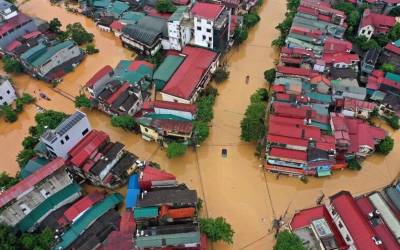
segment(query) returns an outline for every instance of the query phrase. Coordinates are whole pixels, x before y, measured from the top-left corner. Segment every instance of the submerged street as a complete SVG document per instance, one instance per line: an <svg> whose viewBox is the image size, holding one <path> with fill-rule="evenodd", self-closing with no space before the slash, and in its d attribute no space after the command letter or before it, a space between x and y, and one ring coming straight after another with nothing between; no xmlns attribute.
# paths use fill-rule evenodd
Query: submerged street
<svg viewBox="0 0 400 250"><path fill-rule="evenodd" d="M288 219L295 210L313 206L322 193L327 197L341 190L349 190L355 195L384 186L390 182L397 176L400 169L400 161L399 132L394 133L389 127L389 132L395 140L395 147L392 153L385 157L375 155L367 159L363 164L363 169L358 172L347 170L340 172L335 172L332 176L323 178L309 178L307 185L296 178L283 176L277 177L262 170L260 161L254 154L256 145L240 141L240 122L248 104L250 96L256 89L267 86L263 77L264 70L272 67L279 53L269 46L278 33L274 28L283 18L286 8L286 1L270 0L265 2L260 12L261 22L249 33L249 38L240 48L232 50L227 57L230 71L230 78L222 84L217 86L219 93L214 110L214 117L209 138L194 152L189 150L183 158L169 160L156 143L145 141L138 135L111 127L110 118L104 114L97 111L87 111L92 125L95 129L103 130L109 134L113 141L119 141L126 145L127 149L143 159L157 162L166 170L177 176L178 180L197 190L200 197L205 201L204 212L213 217L222 216L232 225L235 232L234 245L215 244L213 249L255 249L272 249L273 243L272 220L281 216ZM19 7L22 12L47 20L57 17L63 24L63 29L68 23L80 22L87 30L95 35L95 43L100 53L88 56L73 72L66 75L62 83L55 89L43 82L37 81L26 75L11 76L19 92L27 92L38 97L39 89L50 97L52 101L38 100L37 104L47 109L52 109L69 113L75 111L73 99L89 78L102 67L107 64L115 67L120 60L133 58L134 53L122 47L121 42L111 34L97 29L92 21L82 16L66 12L62 7L51 6L49 0L30 0ZM24 112L20 114L16 123L10 124L0 121L0 148L3 153L0 169L14 174L20 169L14 159L22 147L21 142L28 132L28 128L33 125L36 107L32 105L26 107ZM227 158L221 157L221 149L227 149ZM246 75L250 76L249 84L245 83Z"/></svg>

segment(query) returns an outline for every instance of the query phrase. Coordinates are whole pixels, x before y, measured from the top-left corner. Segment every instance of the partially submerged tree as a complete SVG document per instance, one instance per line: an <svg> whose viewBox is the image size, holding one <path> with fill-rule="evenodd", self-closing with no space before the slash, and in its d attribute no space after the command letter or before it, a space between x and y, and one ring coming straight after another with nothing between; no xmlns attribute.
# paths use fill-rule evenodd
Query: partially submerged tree
<svg viewBox="0 0 400 250"><path fill-rule="evenodd" d="M88 44L86 46L86 50L85 48L86 53L90 55L90 54L94 54L99 53L99 49L97 49L93 43Z"/></svg>
<svg viewBox="0 0 400 250"><path fill-rule="evenodd" d="M223 67L218 67L215 71L213 75L213 79L218 83L220 83L228 79L230 73L225 66L221 66Z"/></svg>
<svg viewBox="0 0 400 250"><path fill-rule="evenodd" d="M399 121L399 117L396 115L394 115L389 118L387 120L390 126L394 129L399 129L400 127Z"/></svg>
<svg viewBox="0 0 400 250"><path fill-rule="evenodd" d="M175 158L181 156L185 154L187 147L185 144L180 143L176 142L171 142L173 143L169 143L167 147L167 157L171 159L171 158Z"/></svg>
<svg viewBox="0 0 400 250"><path fill-rule="evenodd" d="M352 170L361 170L362 167L358 160L355 158L351 158L353 159L348 160L348 168Z"/></svg>
<svg viewBox="0 0 400 250"><path fill-rule="evenodd" d="M21 73L23 70L22 64L15 59L10 56L6 55L2 57L3 64L3 68L5 72L10 73Z"/></svg>
<svg viewBox="0 0 400 250"><path fill-rule="evenodd" d="M171 13L175 12L176 8L176 6L169 0L158 0L155 7L158 12L165 13Z"/></svg>
<svg viewBox="0 0 400 250"><path fill-rule="evenodd" d="M391 137L387 136L376 146L376 151L385 155L389 154L392 150L394 146L394 141Z"/></svg>
<svg viewBox="0 0 400 250"><path fill-rule="evenodd" d="M265 123L266 107L265 102L268 98L268 93L266 89L259 89L250 97L251 103L247 108L244 117L241 122L241 139L245 141L251 142L255 142L262 138L265 134Z"/></svg>
<svg viewBox="0 0 400 250"><path fill-rule="evenodd" d="M74 23L72 24L68 24L66 28L66 31L69 37L73 40L79 45L82 45L86 43L90 43L93 42L94 36L92 33L87 32L81 23Z"/></svg>
<svg viewBox="0 0 400 250"><path fill-rule="evenodd" d="M218 218L200 218L200 231L206 235L208 239L212 242L223 241L229 244L233 244L233 239L234 231L229 223L226 222L225 218L221 217L216 217Z"/></svg>
<svg viewBox="0 0 400 250"><path fill-rule="evenodd" d="M8 173L3 171L3 172L0 173L0 190L6 190L10 187L14 185L19 182L20 179L18 175L18 173L16 177L14 177L10 176Z"/></svg>
<svg viewBox="0 0 400 250"><path fill-rule="evenodd" d="M255 12L250 12L244 15L243 16L243 23L246 27L250 28L256 25L260 20L260 16Z"/></svg>
<svg viewBox="0 0 400 250"><path fill-rule="evenodd" d="M272 69L269 69L265 71L264 72L264 78L268 83L272 84L275 80L276 74L276 69L274 68L270 68Z"/></svg>
<svg viewBox="0 0 400 250"><path fill-rule="evenodd" d="M33 149L23 149L22 152L21 150L17 156L17 163L19 164L20 168L24 167L28 162L31 159L35 156Z"/></svg>
<svg viewBox="0 0 400 250"><path fill-rule="evenodd" d="M384 64L379 68L383 71L386 72L395 72L396 68L396 66L392 64L388 63L386 63Z"/></svg>
<svg viewBox="0 0 400 250"><path fill-rule="evenodd" d="M234 30L234 34L233 38L234 42L235 45L239 45L243 43L248 37L248 33L247 29L242 27L243 28L237 28Z"/></svg>
<svg viewBox="0 0 400 250"><path fill-rule="evenodd" d="M194 133L196 137L196 143L201 144L209 135L209 128L207 122L199 121L194 121L193 126L194 124Z"/></svg>
<svg viewBox="0 0 400 250"><path fill-rule="evenodd" d="M307 250L302 241L297 235L287 230L284 230L279 233L275 244L273 250Z"/></svg>
<svg viewBox="0 0 400 250"><path fill-rule="evenodd" d="M123 115L119 116L114 116L111 118L111 122L112 126L122 128L126 130L132 130L135 128L136 124L136 123L133 117L131 116L126 115Z"/></svg>
<svg viewBox="0 0 400 250"><path fill-rule="evenodd" d="M58 18L52 18L54 19L50 20L49 25L49 29L52 33L53 32L57 34L60 33L61 29L60 29L62 25Z"/></svg>
<svg viewBox="0 0 400 250"><path fill-rule="evenodd" d="M3 105L2 107L1 105L1 110L2 114L4 117L6 122L14 123L17 119L17 115L16 111L13 110L11 106L7 105Z"/></svg>
<svg viewBox="0 0 400 250"><path fill-rule="evenodd" d="M80 94L80 95L75 97L75 107L78 108L84 107L85 108L91 108L92 106L92 104L89 98L87 98L84 94Z"/></svg>

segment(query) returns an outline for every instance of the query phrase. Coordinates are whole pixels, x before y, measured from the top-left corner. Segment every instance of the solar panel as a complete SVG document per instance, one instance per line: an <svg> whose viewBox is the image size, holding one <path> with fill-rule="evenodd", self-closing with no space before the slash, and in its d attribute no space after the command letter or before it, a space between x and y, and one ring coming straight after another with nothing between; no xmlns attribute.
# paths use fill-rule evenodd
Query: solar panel
<svg viewBox="0 0 400 250"><path fill-rule="evenodd" d="M82 119L86 116L82 113L80 112L76 112L64 121L57 127L56 132L61 136L65 134L68 131Z"/></svg>

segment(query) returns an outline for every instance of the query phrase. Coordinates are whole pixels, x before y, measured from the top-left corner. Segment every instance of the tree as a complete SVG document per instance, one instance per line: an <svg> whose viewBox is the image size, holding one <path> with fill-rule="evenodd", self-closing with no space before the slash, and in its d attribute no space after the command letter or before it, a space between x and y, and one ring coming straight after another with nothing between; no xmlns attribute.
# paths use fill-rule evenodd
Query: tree
<svg viewBox="0 0 400 250"><path fill-rule="evenodd" d="M384 63L386 64L383 64L380 68L382 71L387 72L394 72L396 69L395 65L388 63Z"/></svg>
<svg viewBox="0 0 400 250"><path fill-rule="evenodd" d="M239 45L243 43L248 37L248 32L246 28L242 27L243 28L236 28L234 31L233 40L235 45Z"/></svg>
<svg viewBox="0 0 400 250"><path fill-rule="evenodd" d="M361 165L357 160L358 159L353 158L353 159L348 160L348 168L352 170L361 170L362 166Z"/></svg>
<svg viewBox="0 0 400 250"><path fill-rule="evenodd" d="M92 106L92 104L89 98L88 98L83 94L80 95L75 97L75 107L78 108L84 107L87 108L91 108Z"/></svg>
<svg viewBox="0 0 400 250"><path fill-rule="evenodd" d="M181 156L185 154L187 147L185 144L174 142L170 143L169 143L167 147L167 157L171 159L172 158L180 157Z"/></svg>
<svg viewBox="0 0 400 250"><path fill-rule="evenodd" d="M158 12L165 13L171 13L175 12L176 8L176 6L172 4L173 3L169 0L158 0L155 7Z"/></svg>
<svg viewBox="0 0 400 250"><path fill-rule="evenodd" d="M90 43L93 42L94 35L91 33L87 32L81 24L82 23L75 23L71 24L68 24L66 28L66 31L69 37L73 40L79 45L82 45L86 43Z"/></svg>
<svg viewBox="0 0 400 250"><path fill-rule="evenodd" d="M96 48L94 44L90 43L91 44L87 44L86 47L86 53L90 55L90 54L94 54L99 53L99 49Z"/></svg>
<svg viewBox="0 0 400 250"><path fill-rule="evenodd" d="M126 130L132 130L135 128L136 124L134 118L128 115L123 115L119 116L114 116L111 118L111 122L112 126L122 128Z"/></svg>
<svg viewBox="0 0 400 250"><path fill-rule="evenodd" d="M297 7L298 8L300 4L300 0L288 0L287 3L287 9L292 12L297 11Z"/></svg>
<svg viewBox="0 0 400 250"><path fill-rule="evenodd" d="M15 111L16 113L20 113L23 112L24 108L24 105L21 99L17 98L16 100L16 104L15 107L16 105Z"/></svg>
<svg viewBox="0 0 400 250"><path fill-rule="evenodd" d="M376 146L376 151L385 155L389 154L392 150L394 146L394 141L391 137L387 136Z"/></svg>
<svg viewBox="0 0 400 250"><path fill-rule="evenodd" d="M265 135L265 127L264 123L265 115L265 107L264 103L257 102L259 103L253 103L249 105L245 113L245 116L241 122L241 139L248 142L252 141L255 142L260 139Z"/></svg>
<svg viewBox="0 0 400 250"><path fill-rule="evenodd" d="M268 83L272 84L275 80L276 74L276 69L274 68L270 68L272 69L269 69L265 71L264 72L264 78Z"/></svg>
<svg viewBox="0 0 400 250"><path fill-rule="evenodd" d="M26 149L33 149L35 146L39 141L39 139L37 138L32 137L34 136L29 136L25 137L22 143L23 148Z"/></svg>
<svg viewBox="0 0 400 250"><path fill-rule="evenodd" d="M347 19L347 22L349 26L354 27L358 26L360 19L360 13L356 10L352 10L354 11L351 11Z"/></svg>
<svg viewBox="0 0 400 250"><path fill-rule="evenodd" d="M22 246L26 249L33 249L37 250L42 249L42 250L49 249L52 244L54 240L54 234L50 229L46 228L46 229L40 232L35 234L27 233L22 234L20 240Z"/></svg>
<svg viewBox="0 0 400 250"><path fill-rule="evenodd" d="M285 231L282 231L278 234L276 243L274 246L273 250L305 250L307 249L303 244L302 240L295 234L287 230L283 230Z"/></svg>
<svg viewBox="0 0 400 250"><path fill-rule="evenodd" d="M227 67L218 67L215 71L213 75L213 79L218 83L220 83L228 79L229 77L230 72L225 68Z"/></svg>
<svg viewBox="0 0 400 250"><path fill-rule="evenodd" d="M52 33L53 32L57 34L60 33L60 29L62 25L58 18L53 18L49 23L49 29Z"/></svg>
<svg viewBox="0 0 400 250"><path fill-rule="evenodd" d="M9 250L17 250L18 248L18 240L13 231L12 227L1 223L0 226L0 249Z"/></svg>
<svg viewBox="0 0 400 250"><path fill-rule="evenodd" d="M391 16L397 17L400 16L400 6L398 6L392 9L391 10L389 13L390 17Z"/></svg>
<svg viewBox="0 0 400 250"><path fill-rule="evenodd" d="M226 222L225 218L221 217L216 217L218 218L200 218L200 231L206 235L208 239L212 242L223 241L229 244L233 244L233 238L234 232L230 224Z"/></svg>
<svg viewBox="0 0 400 250"><path fill-rule="evenodd" d="M32 159L35 155L33 149L23 149L17 156L17 162L21 168L25 166L31 158Z"/></svg>
<svg viewBox="0 0 400 250"><path fill-rule="evenodd" d="M201 121L210 122L213 118L213 106L215 102L215 97L210 95L206 96L201 96L196 100L197 112L197 120Z"/></svg>
<svg viewBox="0 0 400 250"><path fill-rule="evenodd" d="M398 40L399 38L400 40L400 23L398 23L393 27L392 27L388 34L388 36L389 40L394 41Z"/></svg>
<svg viewBox="0 0 400 250"><path fill-rule="evenodd" d="M256 91L250 98L251 103L255 103L264 102L268 100L268 91L264 88L260 88L256 90Z"/></svg>
<svg viewBox="0 0 400 250"><path fill-rule="evenodd" d="M27 93L23 93L22 95L23 96L19 98L25 106L25 104L30 104L36 101L36 98L31 95Z"/></svg>
<svg viewBox="0 0 400 250"><path fill-rule="evenodd" d="M340 1L336 1L334 5L333 4L333 8L344 12L348 16L350 16L353 11L357 11L356 7L352 3L341 0Z"/></svg>
<svg viewBox="0 0 400 250"><path fill-rule="evenodd" d="M16 177L9 176L9 174L3 171L3 172L0 173L0 189L2 190L6 190L10 187L14 185L19 182L19 178L18 174Z"/></svg>
<svg viewBox="0 0 400 250"><path fill-rule="evenodd" d="M197 139L197 143L200 144L209 136L209 128L207 122L200 121L196 121L193 123L194 127L194 134L195 134Z"/></svg>
<svg viewBox="0 0 400 250"><path fill-rule="evenodd" d="M387 34L380 33L375 36L374 35L374 40L377 42L380 47L385 47L390 41L390 40Z"/></svg>
<svg viewBox="0 0 400 250"><path fill-rule="evenodd" d="M285 46L285 37L281 35L278 38L274 39L271 43L272 46L277 48L281 48Z"/></svg>
<svg viewBox="0 0 400 250"><path fill-rule="evenodd" d="M22 64L15 59L10 56L6 55L2 57L3 65L3 69L8 73L21 73L23 70Z"/></svg>
<svg viewBox="0 0 400 250"><path fill-rule="evenodd" d="M243 24L248 28L250 28L254 26L260 21L260 17L257 13L253 12L249 12L243 16Z"/></svg>
<svg viewBox="0 0 400 250"><path fill-rule="evenodd" d="M379 48L380 47L378 43L373 39L372 38L368 40L368 38L362 35L358 37L357 37L354 42L359 48L363 50L367 50L375 48Z"/></svg>
<svg viewBox="0 0 400 250"><path fill-rule="evenodd" d="M391 116L391 117L387 119L389 124L392 128L397 130L398 129L400 128L399 121L399 117L396 115L395 115Z"/></svg>
<svg viewBox="0 0 400 250"><path fill-rule="evenodd" d="M16 121L17 119L17 113L10 107L12 106L7 105L3 105L2 108L2 112L4 116L6 121L12 123Z"/></svg>

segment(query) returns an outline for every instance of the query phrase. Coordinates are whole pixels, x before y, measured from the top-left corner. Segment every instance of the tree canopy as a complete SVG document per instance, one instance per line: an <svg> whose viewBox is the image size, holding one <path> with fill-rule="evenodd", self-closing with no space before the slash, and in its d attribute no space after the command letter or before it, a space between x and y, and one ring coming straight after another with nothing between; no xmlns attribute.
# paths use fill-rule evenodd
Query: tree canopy
<svg viewBox="0 0 400 250"><path fill-rule="evenodd" d="M74 23L72 24L68 24L66 28L66 32L68 37L75 41L78 45L82 45L86 43L90 43L93 42L94 36L92 33L87 32L81 23Z"/></svg>
<svg viewBox="0 0 400 250"><path fill-rule="evenodd" d="M226 222L225 218L221 217L216 217L218 218L200 218L200 229L202 233L204 233L211 242L223 241L229 244L233 244L233 239L234 231L229 223Z"/></svg>
<svg viewBox="0 0 400 250"><path fill-rule="evenodd" d="M394 146L394 141L391 137L387 136L376 146L376 151L385 155L389 154L392 150Z"/></svg>
<svg viewBox="0 0 400 250"><path fill-rule="evenodd" d="M274 246L273 250L306 250L307 248L303 245L302 241L298 236L293 233L289 232L288 230L284 230L278 234L276 243Z"/></svg>
<svg viewBox="0 0 400 250"><path fill-rule="evenodd" d="M169 0L158 0L156 4L156 9L158 12L165 13L171 13L175 12L176 8L176 6Z"/></svg>
<svg viewBox="0 0 400 250"><path fill-rule="evenodd" d="M3 64L3 68L5 72L10 73L21 73L23 70L23 68L20 62L19 62L15 59L10 56L6 55L2 57Z"/></svg>
<svg viewBox="0 0 400 250"><path fill-rule="evenodd" d="M275 80L276 74L276 69L274 68L270 68L272 69L269 69L265 71L264 72L264 78L268 83L272 84Z"/></svg>
<svg viewBox="0 0 400 250"><path fill-rule="evenodd" d="M167 151L167 157L170 158L174 158L182 156L185 154L187 147L186 145L181 143L176 142L172 142L168 144Z"/></svg>
<svg viewBox="0 0 400 250"><path fill-rule="evenodd" d="M4 224L0 224L0 249L5 250L50 250L54 240L54 233L49 229L45 229L38 233L24 233L18 237L13 233L13 229L9 226Z"/></svg>
<svg viewBox="0 0 400 250"><path fill-rule="evenodd" d="M265 134L265 121L264 121L266 113L266 107L265 102L268 98L268 93L266 89L259 89L250 97L251 103L247 108L244 117L241 122L241 139L248 142L252 141L255 142L262 138Z"/></svg>
<svg viewBox="0 0 400 250"><path fill-rule="evenodd" d="M14 177L10 176L8 173L3 171L3 172L0 173L0 189L2 190L6 190L10 187L14 185L19 182L20 179L18 174Z"/></svg>
<svg viewBox="0 0 400 250"><path fill-rule="evenodd" d="M123 115L119 116L114 116L111 118L111 122L112 126L122 128L128 130L132 130L135 128L136 124L134 118L128 115Z"/></svg>
<svg viewBox="0 0 400 250"><path fill-rule="evenodd" d="M259 15L255 12L249 12L243 16L243 24L248 28L250 28L256 25L260 20L261 19Z"/></svg>
<svg viewBox="0 0 400 250"><path fill-rule="evenodd" d="M83 94L80 95L75 97L75 107L79 108L83 107L87 108L91 108L92 106L90 99L88 98Z"/></svg>
<svg viewBox="0 0 400 250"><path fill-rule="evenodd" d="M235 45L239 45L243 43L248 37L248 32L246 28L236 28L234 31L233 40Z"/></svg>
<svg viewBox="0 0 400 250"><path fill-rule="evenodd" d="M194 124L194 132L196 136L197 142L199 144L201 144L209 135L209 128L207 122L201 121L194 121L193 126Z"/></svg>
<svg viewBox="0 0 400 250"><path fill-rule="evenodd" d="M220 83L228 79L229 77L230 72L228 71L226 67L218 67L215 71L213 75L213 79L218 83Z"/></svg>
<svg viewBox="0 0 400 250"><path fill-rule="evenodd" d="M58 34L59 33L60 33L62 25L58 18L53 18L49 23L49 30L53 32Z"/></svg>

